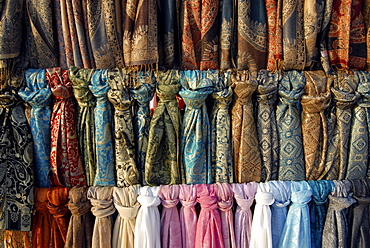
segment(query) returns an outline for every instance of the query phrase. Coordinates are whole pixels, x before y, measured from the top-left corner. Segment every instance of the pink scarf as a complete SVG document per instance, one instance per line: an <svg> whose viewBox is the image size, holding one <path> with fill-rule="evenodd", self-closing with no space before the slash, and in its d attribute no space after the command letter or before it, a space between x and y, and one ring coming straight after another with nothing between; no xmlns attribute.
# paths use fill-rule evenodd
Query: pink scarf
<svg viewBox="0 0 370 248"><path fill-rule="evenodd" d="M195 238L197 230L197 214L195 208L197 195L196 193L196 189L195 185L179 185L180 189L179 198L182 205L180 212L180 221L182 237L182 246L188 248L195 248Z"/></svg>

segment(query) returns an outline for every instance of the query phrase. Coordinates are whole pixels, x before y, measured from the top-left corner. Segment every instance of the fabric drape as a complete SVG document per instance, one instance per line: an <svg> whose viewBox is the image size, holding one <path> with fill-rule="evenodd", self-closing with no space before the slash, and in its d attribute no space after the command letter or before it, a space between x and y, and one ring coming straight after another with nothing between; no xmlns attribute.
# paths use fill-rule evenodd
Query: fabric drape
<svg viewBox="0 0 370 248"><path fill-rule="evenodd" d="M134 185L127 187L121 188L115 187L113 191L113 200L115 208L117 209L118 215L114 225L112 240L112 248L118 248L122 247L133 248L134 246L134 233L137 214L140 207L140 205L137 200L139 185Z"/></svg>
<svg viewBox="0 0 370 248"><path fill-rule="evenodd" d="M218 75L217 71L208 71L206 72L193 70L195 71L183 71L180 78L182 86L179 94L183 99L186 105L186 107L183 119L181 137L181 153L182 161L185 171L186 183L190 184L207 183L211 183L212 181L210 154L210 124L205 101L208 95L213 92L214 86L218 79Z"/></svg>
<svg viewBox="0 0 370 248"><path fill-rule="evenodd" d="M233 196L232 185L225 183L215 183L215 187L218 203L218 207L220 211L221 222L223 238L224 248L232 248L236 247L235 234L233 215L232 209L234 201Z"/></svg>
<svg viewBox="0 0 370 248"><path fill-rule="evenodd" d="M305 90L305 94L302 95L301 103L302 107L302 137L306 176L304 177L308 180L320 180L325 176L328 170L325 166L325 164L328 146L328 131L327 118L324 111L329 107L331 98L330 88L332 81L332 77L326 77L324 71L304 71L306 81Z"/></svg>
<svg viewBox="0 0 370 248"><path fill-rule="evenodd" d="M54 24L56 32L57 48L58 57L59 67L66 69L68 68L67 63L66 52L65 48L66 46L64 42L62 23L61 10L61 1L59 0L53 0L52 7L53 5Z"/></svg>
<svg viewBox="0 0 370 248"><path fill-rule="evenodd" d="M65 244L68 230L68 225L70 220L71 214L68 208L68 196L69 188L63 187L51 187L47 193L48 202L47 207L52 217L51 226L50 246L47 247L59 248L63 248Z"/></svg>
<svg viewBox="0 0 370 248"><path fill-rule="evenodd" d="M334 189L334 182L326 180L321 180L317 181L309 180L308 183L312 191L312 200L309 204L310 215L311 237L311 243L312 247L316 247L318 248L322 247L322 238L324 226L326 215L326 208L324 204L328 201L328 196Z"/></svg>
<svg viewBox="0 0 370 248"><path fill-rule="evenodd" d="M337 179L344 180L347 172L349 141L353 112L353 107L360 97L360 96L356 91L358 85L358 81L356 75L351 75L344 72L338 72L335 80L331 89L335 105L332 105L330 111L331 118L330 124L328 121L328 130L331 131L328 136L329 144L326 162L326 166L329 170L326 179L330 180Z"/></svg>
<svg viewBox="0 0 370 248"><path fill-rule="evenodd" d="M360 97L357 103L353 109L353 113L352 122L349 140L348 158L348 162L346 175L346 179L355 179L364 178L367 176L369 163L369 133L370 129L369 125L370 117L370 74L362 71L356 71L356 77L358 77L358 86L356 91Z"/></svg>
<svg viewBox="0 0 370 248"><path fill-rule="evenodd" d="M77 134L79 139L80 152L81 152L84 170L86 178L87 186L92 186L94 182L96 171L96 157L95 132L94 109L96 104L96 100L89 87L94 70L90 69L79 69L73 66L69 68L69 76L72 82L73 92L78 104L77 130Z"/></svg>
<svg viewBox="0 0 370 248"><path fill-rule="evenodd" d="M271 191L275 200L271 208L271 216L272 236L272 247L279 247L280 240L282 237L282 235L285 224L288 211L288 207L291 202L290 198L291 198L291 181L270 181L268 183Z"/></svg>
<svg viewBox="0 0 370 248"><path fill-rule="evenodd" d="M196 198L197 200L197 193L195 184L190 185L182 184L180 186L179 199L182 206L180 210L180 221L182 237L182 247L194 248L196 239L195 239L197 231L196 227L197 225L197 215L195 207L197 203Z"/></svg>
<svg viewBox="0 0 370 248"><path fill-rule="evenodd" d="M256 92L257 107L256 108L257 119L256 121L258 138L262 161L261 176L261 181L273 180L277 180L278 176L279 156L279 145L275 112L275 107L277 102L278 84L281 79L281 73L272 73L266 70L261 70L258 74L258 86Z"/></svg>
<svg viewBox="0 0 370 248"><path fill-rule="evenodd" d="M108 70L96 70L92 76L91 83L89 86L90 90L96 98L96 105L94 109L95 131L96 171L94 182L94 186L111 186L115 185L114 166L114 156L111 125L112 116L110 103L108 102L107 93L109 89L108 78Z"/></svg>
<svg viewBox="0 0 370 248"><path fill-rule="evenodd" d="M278 28L281 29L281 25L277 25L281 23L281 19L279 20L278 16L281 11L282 10L278 8L279 1L281 5L282 0L265 0L265 4L267 19L267 67L266 65L267 70L271 71L278 70L276 62L277 58L276 54L278 39L277 32Z"/></svg>
<svg viewBox="0 0 370 248"><path fill-rule="evenodd" d="M267 183L259 183L256 195L255 196L256 204L252 224L252 229L251 236L250 247L260 247L271 248L272 246L271 214L270 205L272 205L274 201L273 195L270 191L269 184Z"/></svg>
<svg viewBox="0 0 370 248"><path fill-rule="evenodd" d="M161 203L163 207L161 215L161 248L168 248L175 247L182 248L182 243L181 228L179 214L177 207L179 201L180 185L161 185L159 188L158 195L161 200Z"/></svg>
<svg viewBox="0 0 370 248"><path fill-rule="evenodd" d="M234 165L235 181L239 183L254 181L260 181L261 173L261 166L262 168L260 153L258 146L258 141L256 125L254 119L254 115L252 99L252 95L256 91L258 84L254 75L253 75L247 71L241 71L233 78L232 85L234 88L234 101L231 114L232 120L231 129L232 127L232 134L234 154Z"/></svg>
<svg viewBox="0 0 370 248"><path fill-rule="evenodd" d="M252 213L251 209L250 209L254 201L258 186L258 183L254 182L239 184L232 184L232 188L234 193L234 197L236 201L237 205L234 224L235 229L235 233L236 247L247 248L249 247L251 238Z"/></svg>
<svg viewBox="0 0 370 248"><path fill-rule="evenodd" d="M158 104L154 111L154 113L150 122L147 153L145 160L145 180L148 185L175 184L185 183L183 169L180 161L180 134L181 120L180 112L176 98L181 86L180 81L179 72L175 70L170 70L166 72L158 71L158 82L156 90L156 95L158 96L159 100Z"/></svg>
<svg viewBox="0 0 370 248"><path fill-rule="evenodd" d="M217 248L224 247L224 243L221 223L221 219L220 214L218 210L216 190L214 184L196 184L197 200L200 204L201 208L197 224L197 228L195 240L195 248L210 248L212 247Z"/></svg>
<svg viewBox="0 0 370 248"><path fill-rule="evenodd" d="M149 103L153 98L155 87L155 83L156 79L153 72L147 72L141 71L136 74L132 75L136 78L134 82L134 86L131 90L132 97L135 99L134 112L134 127L136 150L136 161L139 172L141 172L141 175L145 175L144 169L145 167L146 151L147 153L149 131L150 123L150 110ZM144 177L143 179L144 183L145 183Z"/></svg>
<svg viewBox="0 0 370 248"><path fill-rule="evenodd" d="M196 0L192 0L183 2L183 16L182 39L182 60L184 69L189 70L194 70L198 69L202 70L213 69L219 69L219 56L218 51L219 39L218 35L219 31L219 15L220 1L216 0L204 0L200 1Z"/></svg>
<svg viewBox="0 0 370 248"><path fill-rule="evenodd" d="M263 0L254 1L248 0L239 0L235 3L237 10L237 24L236 28L237 42L237 70L258 70L266 68L267 56L267 21L265 1Z"/></svg>
<svg viewBox="0 0 370 248"><path fill-rule="evenodd" d="M44 69L29 69L25 72L26 86L19 91L18 93L20 97L31 105L30 124L30 128L33 138L34 160L35 182L35 187L50 187L49 175L50 171L50 144L51 140L50 131L50 126L51 110L50 106L52 93L46 80L46 73Z"/></svg>
<svg viewBox="0 0 370 248"><path fill-rule="evenodd" d="M304 90L305 82L305 78L303 72L293 71L287 71L280 82L278 91L279 97L279 101L277 106L276 115L278 131L279 147L279 171L278 180L305 180L305 171L303 155L302 135L300 113L301 107L300 100Z"/></svg>
<svg viewBox="0 0 370 248"><path fill-rule="evenodd" d="M232 52L235 47L232 42L233 38L234 14L235 10L234 9L232 0L223 0L220 4L221 19L220 22L220 39L219 56L220 56L219 60L221 70L225 70L233 67L233 56Z"/></svg>
<svg viewBox="0 0 370 248"><path fill-rule="evenodd" d="M229 112L229 107L232 101L233 92L231 86L231 78L230 71L229 71L222 74L219 78L214 87L214 91L212 94L212 98L214 99L214 103L210 118L211 132L211 154L212 182L230 183L234 181L233 174L233 164L231 136L230 125L231 127L231 120Z"/></svg>
<svg viewBox="0 0 370 248"><path fill-rule="evenodd" d="M74 186L83 186L86 184L85 177L81 160L76 127L76 117L75 104L72 91L72 83L68 75L68 71L60 68L52 68L46 70L46 77L50 86L51 91L54 96L54 101L51 118L51 150L50 155L51 177L51 186L65 186L69 187Z"/></svg>
<svg viewBox="0 0 370 248"><path fill-rule="evenodd" d="M347 213L348 215L348 209L352 204L356 202L350 195L350 188L348 182L350 181L338 181L334 180L334 189L332 193L328 196L329 202L328 208L323 231L322 240L322 247L329 247L327 248L336 247L348 247L348 234L349 236Z"/></svg>
<svg viewBox="0 0 370 248"><path fill-rule="evenodd" d="M325 0L324 10L322 20L320 33L318 35L318 39L320 43L319 45L320 47L321 62L322 68L327 74L331 74L332 73L332 69L330 63L328 55L328 44L327 40L328 34L330 28L330 24L333 6L333 1L335 0Z"/></svg>
<svg viewBox="0 0 370 248"><path fill-rule="evenodd" d="M114 187L110 186L93 186L88 189L87 196L91 203L91 210L92 214L96 217L93 229L92 240L92 248L107 247L107 248L111 247L112 243L113 223L113 215L116 210L114 206L112 196Z"/></svg>
<svg viewBox="0 0 370 248"><path fill-rule="evenodd" d="M107 94L109 100L112 104L114 108L114 135L115 157L115 166L117 185L119 187L134 185L139 183L140 177L136 164L135 157L135 149L134 130L132 120L132 97L130 92L130 88L128 84L130 75L127 70L114 69L108 72L108 77L110 88Z"/></svg>
<svg viewBox="0 0 370 248"><path fill-rule="evenodd" d="M68 230L66 238L66 242L65 247L78 248L90 248L92 245L93 223L93 218L90 211L91 209L91 204L87 197L88 187L80 187L76 186L69 190L69 198L68 207L72 215L68 226Z"/></svg>
<svg viewBox="0 0 370 248"><path fill-rule="evenodd" d="M151 187L145 186L139 188L139 195L137 199L141 206L138 213L136 221L134 236L134 248L161 248L160 231L160 216L158 206L162 202L158 196L159 187Z"/></svg>
<svg viewBox="0 0 370 248"><path fill-rule="evenodd" d="M47 193L50 188L35 188L34 194L35 196L35 201L34 207L35 213L32 218L32 248L49 248L51 235L51 227L52 217L50 214L47 206L48 202Z"/></svg>
<svg viewBox="0 0 370 248"><path fill-rule="evenodd" d="M308 204L311 200L312 192L309 185L306 181L291 181L291 199L292 203L290 206L284 228L282 234L282 239L280 240L279 247L311 247L311 240L310 217Z"/></svg>
<svg viewBox="0 0 370 248"><path fill-rule="evenodd" d="M137 0L124 2L123 11L124 9L123 32L123 41L124 61L126 66L158 63L157 24L157 19L156 2L148 0L141 1Z"/></svg>

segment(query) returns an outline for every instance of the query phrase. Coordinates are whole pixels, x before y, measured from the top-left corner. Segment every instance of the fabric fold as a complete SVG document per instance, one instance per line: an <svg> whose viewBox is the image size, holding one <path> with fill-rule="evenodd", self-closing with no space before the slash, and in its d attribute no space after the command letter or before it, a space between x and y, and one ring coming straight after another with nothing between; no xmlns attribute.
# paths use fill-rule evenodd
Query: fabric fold
<svg viewBox="0 0 370 248"><path fill-rule="evenodd" d="M52 217L47 207L48 203L47 193L49 190L49 188L35 188L35 203L34 207L35 213L32 220L33 225L32 226L32 248L50 248L51 231L51 227Z"/></svg>
<svg viewBox="0 0 370 248"><path fill-rule="evenodd" d="M223 0L220 4L220 10L221 14L220 19L220 29L219 33L220 37L219 57L220 65L219 65L221 70L226 70L234 67L233 64L233 56L232 52L235 47L232 41L234 33L233 35L234 30L233 29L235 17L234 18L235 9L233 6L233 0Z"/></svg>
<svg viewBox="0 0 370 248"><path fill-rule="evenodd" d="M180 210L180 221L182 237L182 247L194 248L195 247L197 228L196 229L198 219L196 210L195 208L197 196L196 185L190 185L182 184L180 186L179 199L182 206Z"/></svg>

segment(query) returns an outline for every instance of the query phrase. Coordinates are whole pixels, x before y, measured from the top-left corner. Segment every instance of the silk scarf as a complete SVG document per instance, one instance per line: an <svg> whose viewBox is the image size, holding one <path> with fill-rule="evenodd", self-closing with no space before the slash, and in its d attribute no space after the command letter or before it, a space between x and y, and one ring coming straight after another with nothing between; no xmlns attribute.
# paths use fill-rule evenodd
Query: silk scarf
<svg viewBox="0 0 370 248"><path fill-rule="evenodd" d="M326 73L327 74L332 74L332 70L329 59L328 48L328 44L327 40L328 34L330 28L330 24L333 6L333 1L335 0L325 0L324 9L321 26L321 29L318 35L318 39L320 43L320 48L321 62L322 68Z"/></svg>
<svg viewBox="0 0 370 248"><path fill-rule="evenodd" d="M197 228L196 229L198 219L197 214L195 207L197 203L197 193L196 186L192 184L191 185L184 184L180 185L179 199L182 206L179 213L180 215L180 221L182 237L182 247L194 248L195 247Z"/></svg>
<svg viewBox="0 0 370 248"><path fill-rule="evenodd" d="M235 47L232 41L233 40L234 30L233 31L235 16L234 18L235 9L232 0L224 0L220 2L221 21L220 28L220 39L219 56L220 56L219 60L220 66L219 66L221 70L225 70L233 67L233 56L232 52Z"/></svg>
<svg viewBox="0 0 370 248"><path fill-rule="evenodd" d="M51 232L51 227L52 217L49 211L47 206L48 202L47 193L50 188L35 188L34 195L35 195L34 208L35 212L32 218L32 248L49 248L50 244Z"/></svg>
<svg viewBox="0 0 370 248"><path fill-rule="evenodd" d="M278 41L278 34L276 30L281 29L281 25L277 25L282 21L278 19L279 14L282 10L278 8L278 4L280 1L280 5L282 0L266 0L265 3L266 12L267 18L266 17L267 23L267 65L266 67L268 71L273 71L279 69L277 68L276 59L277 59L275 55L276 53Z"/></svg>
<svg viewBox="0 0 370 248"><path fill-rule="evenodd" d="M56 33L56 37L57 47L58 57L59 67L66 69L68 68L67 64L66 51L66 46L64 42L63 30L62 26L63 24L61 13L61 1L59 0L53 0L52 7L53 7L54 23Z"/></svg>

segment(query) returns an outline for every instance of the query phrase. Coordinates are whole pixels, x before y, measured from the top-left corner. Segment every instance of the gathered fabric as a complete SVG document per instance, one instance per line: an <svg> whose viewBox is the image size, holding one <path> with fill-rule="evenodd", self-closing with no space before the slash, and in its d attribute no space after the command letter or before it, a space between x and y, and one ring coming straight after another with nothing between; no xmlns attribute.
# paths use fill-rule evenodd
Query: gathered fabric
<svg viewBox="0 0 370 248"><path fill-rule="evenodd" d="M182 237L182 247L195 248L196 237L197 229L197 222L198 218L195 206L197 203L197 193L196 186L192 184L191 185L184 184L180 185L179 199L182 206L180 210L180 221Z"/></svg>
<svg viewBox="0 0 370 248"><path fill-rule="evenodd" d="M34 207L35 213L33 217L32 234L32 248L50 248L51 232L51 228L52 216L49 211L48 206L48 202L47 193L50 188L35 188L34 194L35 196L35 203Z"/></svg>

